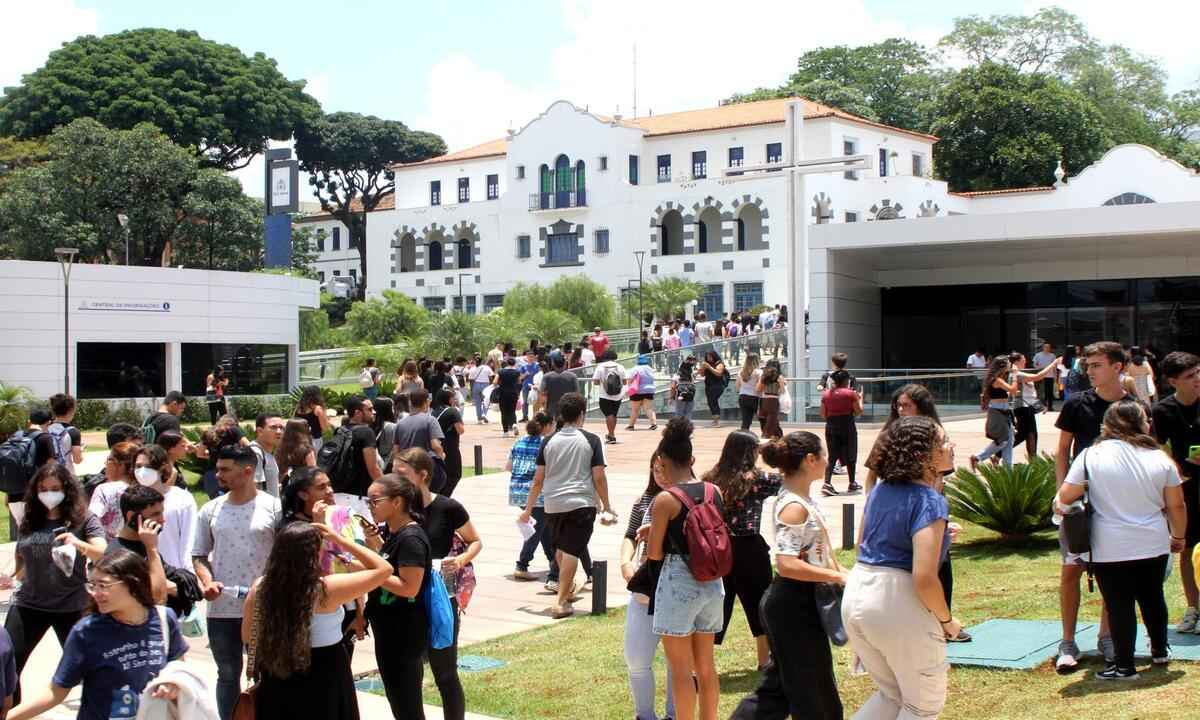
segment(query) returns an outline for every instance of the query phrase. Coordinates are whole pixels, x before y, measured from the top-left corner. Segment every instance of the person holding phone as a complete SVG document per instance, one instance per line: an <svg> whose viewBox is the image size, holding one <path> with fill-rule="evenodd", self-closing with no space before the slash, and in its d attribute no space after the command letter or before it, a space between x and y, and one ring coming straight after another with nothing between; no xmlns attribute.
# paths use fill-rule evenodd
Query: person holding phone
<svg viewBox="0 0 1200 720"><path fill-rule="evenodd" d="M15 577L22 583L15 593L4 626L11 637L18 674L22 671L30 654L51 627L64 648L70 631L88 606L86 558L80 547L85 545L101 553L106 549L105 531L99 520L88 510L80 486L67 468L53 461L41 466L31 479L25 497L25 513L18 530ZM15 703L20 703L21 691L19 682L13 698ZM4 577L3 584L11 588L13 578Z"/></svg>

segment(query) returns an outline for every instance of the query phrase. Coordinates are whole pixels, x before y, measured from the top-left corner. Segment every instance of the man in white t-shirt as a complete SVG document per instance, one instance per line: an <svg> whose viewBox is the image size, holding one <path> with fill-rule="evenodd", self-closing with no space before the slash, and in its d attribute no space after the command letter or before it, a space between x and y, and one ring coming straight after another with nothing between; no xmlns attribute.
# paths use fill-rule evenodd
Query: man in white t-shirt
<svg viewBox="0 0 1200 720"><path fill-rule="evenodd" d="M1042 350L1034 355L1033 360L1033 367L1037 372L1053 363L1057 357L1053 351L1053 344L1049 342L1045 342L1042 346ZM1042 380L1042 399L1048 412L1053 410L1054 390L1056 382L1056 378L1053 374L1049 377Z"/></svg>
<svg viewBox="0 0 1200 720"><path fill-rule="evenodd" d="M620 405L625 396L626 373L624 369L616 360L616 353L610 350L605 355L603 360L597 367L592 377L592 385L599 387L599 407L604 416L607 432L605 438L607 444L616 444L615 430Z"/></svg>
<svg viewBox="0 0 1200 720"><path fill-rule="evenodd" d="M713 337L713 323L708 320L705 312L702 311L697 314L697 320L695 328L697 339L697 343L708 343L712 341Z"/></svg>
<svg viewBox="0 0 1200 720"><path fill-rule="evenodd" d="M986 369L988 366L988 359L983 349L981 348L967 358L966 363L966 367L972 369Z"/></svg>

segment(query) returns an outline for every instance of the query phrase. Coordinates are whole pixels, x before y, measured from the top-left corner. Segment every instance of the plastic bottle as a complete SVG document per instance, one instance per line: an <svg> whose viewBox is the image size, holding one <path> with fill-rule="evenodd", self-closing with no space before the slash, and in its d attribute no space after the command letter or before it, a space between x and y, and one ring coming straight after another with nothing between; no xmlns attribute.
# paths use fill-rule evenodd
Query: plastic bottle
<svg viewBox="0 0 1200 720"><path fill-rule="evenodd" d="M221 592L224 595L239 599L244 599L248 594L249 589L245 586L223 586Z"/></svg>

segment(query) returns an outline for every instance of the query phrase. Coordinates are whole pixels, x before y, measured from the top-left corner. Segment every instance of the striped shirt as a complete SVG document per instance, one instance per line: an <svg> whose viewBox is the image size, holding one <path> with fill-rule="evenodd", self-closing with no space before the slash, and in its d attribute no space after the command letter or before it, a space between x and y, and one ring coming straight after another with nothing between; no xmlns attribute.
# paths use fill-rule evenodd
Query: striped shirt
<svg viewBox="0 0 1200 720"><path fill-rule="evenodd" d="M518 440L511 449L510 457L512 465L509 494L509 505L525 508L537 467L537 459L543 439L540 435L526 435ZM536 507L543 506L544 498L539 496Z"/></svg>

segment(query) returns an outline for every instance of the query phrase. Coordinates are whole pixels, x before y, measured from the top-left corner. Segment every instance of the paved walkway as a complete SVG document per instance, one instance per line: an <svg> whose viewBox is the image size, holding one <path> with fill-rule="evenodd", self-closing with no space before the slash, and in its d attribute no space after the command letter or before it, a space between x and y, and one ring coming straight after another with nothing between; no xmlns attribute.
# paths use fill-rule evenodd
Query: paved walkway
<svg viewBox="0 0 1200 720"><path fill-rule="evenodd" d="M548 616L548 609L556 598L543 590L542 582L518 582L511 578L521 541L515 522L518 511L507 505L508 473L500 472L463 479L455 495L467 508L485 546L475 565L478 585L462 623L460 642L468 655L470 644L556 622ZM618 552L630 508L648 481L648 460L661 435L647 430L644 423L634 433L618 429L619 444L606 447L611 502L621 518L615 527L597 525L589 548L594 560L607 560L607 607L622 607L629 597L619 573ZM473 445L482 445L484 467L503 468L514 439L501 436L497 417L487 425L468 424L462 443L465 462L472 463ZM963 466L968 455L987 445L981 418L949 422L946 426L957 446L956 459ZM698 472L715 464L731 425L713 429L699 422L693 439ZM843 505L852 505L856 524L861 517L862 495L819 499L835 542L841 535ZM51 676L60 651L52 635L41 643L23 674L27 681ZM215 680L215 668L204 638L192 639L189 661L201 667L210 680ZM359 692L362 718L389 718L391 713L382 697ZM352 662L356 674L375 670L372 640L358 645ZM1052 449L1058 437L1052 426L1056 413L1039 416L1043 450ZM878 426L862 426L859 433L859 469L878 433ZM12 569L12 544L0 546L0 569ZM103 460L103 452L88 453L82 470L91 471ZM593 603L590 590L575 607L577 614L589 612ZM547 566L540 551L530 569L543 576ZM427 707L427 717L434 720L442 718L439 709ZM807 429L821 434L821 427L809 425L786 429ZM835 476L835 486L845 487L845 476ZM90 441L93 448L104 444L102 435ZM604 428L593 422L588 429L601 434ZM74 717L64 712L50 717ZM426 674L427 685L433 683L430 674ZM1018 447L1018 461L1025 457Z"/></svg>

